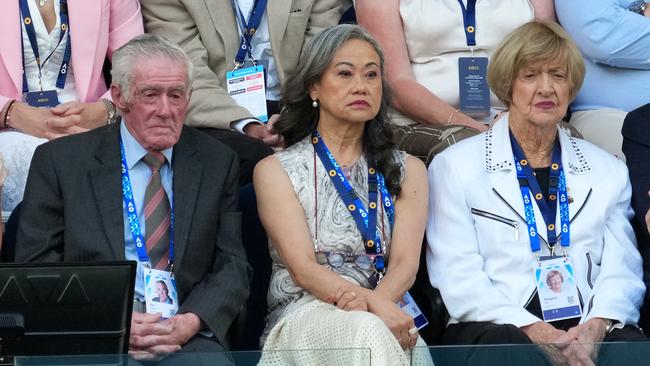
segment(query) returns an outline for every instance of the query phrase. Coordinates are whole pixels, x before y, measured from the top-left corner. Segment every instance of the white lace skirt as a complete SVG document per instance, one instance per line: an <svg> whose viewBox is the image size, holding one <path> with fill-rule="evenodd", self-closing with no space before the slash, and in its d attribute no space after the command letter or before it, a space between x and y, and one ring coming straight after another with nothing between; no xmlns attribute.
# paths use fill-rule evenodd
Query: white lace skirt
<svg viewBox="0 0 650 366"><path fill-rule="evenodd" d="M0 133L0 151L4 157L5 167L8 173L8 176L4 185L2 195L2 211L11 212L16 205L22 201L27 177L32 157L37 146L48 141L47 139L34 137L17 131L4 131Z"/></svg>
<svg viewBox="0 0 650 366"><path fill-rule="evenodd" d="M403 351L393 335L380 318L369 312L340 310L331 305L315 299L314 300L290 312L279 321L270 332L263 347L263 352L259 365L267 366L282 365L320 366L327 365L361 365L384 366L434 365L426 348ZM417 347L427 347L421 337L417 343Z"/></svg>

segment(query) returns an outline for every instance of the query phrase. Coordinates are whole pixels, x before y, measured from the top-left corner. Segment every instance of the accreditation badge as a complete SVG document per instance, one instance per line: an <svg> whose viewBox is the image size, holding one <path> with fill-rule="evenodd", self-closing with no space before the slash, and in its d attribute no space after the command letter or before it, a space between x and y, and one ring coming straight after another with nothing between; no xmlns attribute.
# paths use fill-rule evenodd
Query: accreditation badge
<svg viewBox="0 0 650 366"><path fill-rule="evenodd" d="M474 118L484 118L490 114L490 93L487 81L487 77L488 57L461 57L458 60L459 70L460 111Z"/></svg>
<svg viewBox="0 0 650 366"><path fill-rule="evenodd" d="M401 310L408 314L413 318L415 327L419 330L427 325L428 325L428 321L408 291L407 291L398 304Z"/></svg>
<svg viewBox="0 0 650 366"><path fill-rule="evenodd" d="M176 314L179 307L177 290L176 289L175 279L171 272L158 270L149 268L144 268L145 301L146 305L146 312L151 314L160 313L163 318L170 318Z"/></svg>
<svg viewBox="0 0 650 366"><path fill-rule="evenodd" d="M60 104L58 99L58 95L56 90L49 90L45 91L28 92L23 95L24 101L29 105L33 107L41 107L52 108Z"/></svg>
<svg viewBox="0 0 650 366"><path fill-rule="evenodd" d="M227 89L230 96L240 106L247 109L257 119L263 122L268 122L268 116L266 104L265 79L265 73L263 65L258 64L257 66L245 67L228 72L226 77L227 83Z"/></svg>
<svg viewBox="0 0 650 366"><path fill-rule="evenodd" d="M579 317L582 315L574 271L569 257L559 256L552 257L542 257L534 266L534 272L537 289L544 321L548 322Z"/></svg>

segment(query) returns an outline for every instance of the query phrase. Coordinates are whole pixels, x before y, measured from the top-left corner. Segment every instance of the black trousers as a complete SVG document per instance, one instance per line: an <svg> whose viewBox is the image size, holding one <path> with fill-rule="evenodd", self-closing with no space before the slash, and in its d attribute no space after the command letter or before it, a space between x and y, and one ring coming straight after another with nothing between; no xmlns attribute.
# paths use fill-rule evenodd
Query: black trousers
<svg viewBox="0 0 650 366"><path fill-rule="evenodd" d="M436 365L455 364L480 365L524 365L528 366L543 365L552 365L541 347L531 347L533 343L522 330L511 324L496 324L488 322L468 322L449 325L443 337L443 344L448 345L486 345L486 347L474 347L469 348L462 347L441 352L442 357L438 360L434 359ZM647 350L648 344L639 342L648 342L649 340L637 327L627 326L621 329L615 329L605 337L604 342L632 342L623 344L618 343L604 344L600 347L597 365L631 365L644 364L647 360Z"/></svg>

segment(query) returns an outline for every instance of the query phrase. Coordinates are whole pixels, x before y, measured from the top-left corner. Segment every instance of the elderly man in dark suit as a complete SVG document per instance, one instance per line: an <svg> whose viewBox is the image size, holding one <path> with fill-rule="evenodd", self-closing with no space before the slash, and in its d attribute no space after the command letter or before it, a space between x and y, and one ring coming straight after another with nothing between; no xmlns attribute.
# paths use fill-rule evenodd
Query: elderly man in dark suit
<svg viewBox="0 0 650 366"><path fill-rule="evenodd" d="M626 162L628 166L632 188L632 206L635 212L634 225L638 243L638 247L644 262L644 280L646 286L650 285L650 103L628 113L626 117L622 128L623 142L622 149L626 157ZM646 296L644 306L641 310L641 316L640 325L646 330L650 325L650 291Z"/></svg>
<svg viewBox="0 0 650 366"><path fill-rule="evenodd" d="M151 272L173 275L179 307L176 314L164 320L148 306L140 306L153 313L134 313L131 325L130 354L136 358L155 359L176 351L220 351L227 347L227 331L248 297L249 270L240 238L240 214L237 210L238 190L238 163L235 154L228 148L207 136L183 125L191 91L192 63L181 48L160 36L144 35L132 40L114 53L111 91L112 97L122 116L122 122L81 134L58 139L40 146L35 153L28 180L19 230L16 256L19 261L86 261L138 260L135 301L137 305L147 297L143 276Z"/></svg>

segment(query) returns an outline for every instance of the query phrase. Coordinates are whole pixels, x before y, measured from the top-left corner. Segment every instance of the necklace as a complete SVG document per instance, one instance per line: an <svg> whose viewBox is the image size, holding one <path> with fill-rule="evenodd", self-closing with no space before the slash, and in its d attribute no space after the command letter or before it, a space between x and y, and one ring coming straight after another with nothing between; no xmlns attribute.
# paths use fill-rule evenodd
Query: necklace
<svg viewBox="0 0 650 366"><path fill-rule="evenodd" d="M46 4L47 0L39 0L39 6L42 7Z"/></svg>

